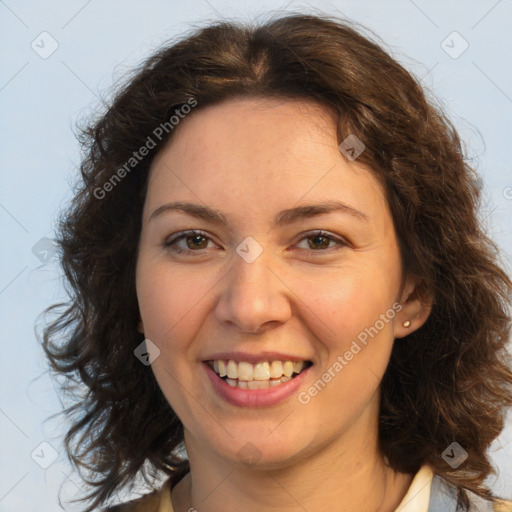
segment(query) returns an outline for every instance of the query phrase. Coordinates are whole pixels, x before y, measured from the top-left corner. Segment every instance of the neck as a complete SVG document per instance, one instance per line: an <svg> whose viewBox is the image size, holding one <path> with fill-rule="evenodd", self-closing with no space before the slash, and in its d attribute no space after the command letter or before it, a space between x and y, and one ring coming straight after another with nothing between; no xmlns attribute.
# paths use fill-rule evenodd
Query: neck
<svg viewBox="0 0 512 512"><path fill-rule="evenodd" d="M385 462L377 447L377 439L365 439L348 434L294 464L268 469L244 466L240 463L220 458L211 451L206 452L204 446L198 446L193 442L187 443L191 472L184 477L173 490L172 499L176 512L194 509L200 512L259 512L266 511L295 512L300 508L309 512L322 512L335 509L341 512L393 512L403 498L412 480L412 476L395 472Z"/></svg>

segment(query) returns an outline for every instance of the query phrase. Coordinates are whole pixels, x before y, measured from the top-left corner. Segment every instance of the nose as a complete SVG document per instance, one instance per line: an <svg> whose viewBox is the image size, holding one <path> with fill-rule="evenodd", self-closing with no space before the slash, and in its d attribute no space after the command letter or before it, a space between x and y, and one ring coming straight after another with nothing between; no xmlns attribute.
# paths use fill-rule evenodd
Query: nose
<svg viewBox="0 0 512 512"><path fill-rule="evenodd" d="M236 325L243 333L257 334L285 323L291 316L290 298L292 294L284 279L280 276L277 267L264 252L253 262L249 263L235 253L232 265L225 278L221 281L222 291L216 307L215 314L218 321L225 324Z"/></svg>

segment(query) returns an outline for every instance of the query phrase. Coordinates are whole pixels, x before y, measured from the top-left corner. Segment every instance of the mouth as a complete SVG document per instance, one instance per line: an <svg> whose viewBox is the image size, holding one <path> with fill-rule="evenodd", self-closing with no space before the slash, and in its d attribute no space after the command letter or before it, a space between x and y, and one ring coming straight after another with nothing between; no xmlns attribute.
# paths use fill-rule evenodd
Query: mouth
<svg viewBox="0 0 512 512"><path fill-rule="evenodd" d="M307 360L301 361L284 361L276 360L259 362L255 364L245 361L236 361L232 359L205 360L205 362L215 373L231 387L251 390L266 389L280 385L295 378L305 370L312 366L312 362Z"/></svg>

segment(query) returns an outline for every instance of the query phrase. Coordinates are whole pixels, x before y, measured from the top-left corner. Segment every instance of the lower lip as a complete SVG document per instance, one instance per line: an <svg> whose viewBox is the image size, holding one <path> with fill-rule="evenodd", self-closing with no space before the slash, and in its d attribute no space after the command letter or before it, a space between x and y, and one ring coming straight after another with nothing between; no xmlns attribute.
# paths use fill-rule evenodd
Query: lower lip
<svg viewBox="0 0 512 512"><path fill-rule="evenodd" d="M286 382L267 389L263 389L249 390L231 386L218 376L214 371L207 363L203 363L207 375L211 382L214 389L219 396L230 404L243 407L261 407L274 405L283 401L296 393L298 389L307 376L311 366L304 370L295 377Z"/></svg>

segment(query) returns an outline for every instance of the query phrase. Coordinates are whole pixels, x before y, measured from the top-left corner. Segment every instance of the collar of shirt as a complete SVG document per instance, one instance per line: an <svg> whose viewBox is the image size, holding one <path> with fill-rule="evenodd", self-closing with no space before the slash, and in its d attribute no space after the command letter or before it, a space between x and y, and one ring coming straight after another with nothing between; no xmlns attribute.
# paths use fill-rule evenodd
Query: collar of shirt
<svg viewBox="0 0 512 512"><path fill-rule="evenodd" d="M430 467L424 464L415 475L406 494L394 512L428 512L431 492L432 481L434 474Z"/></svg>

